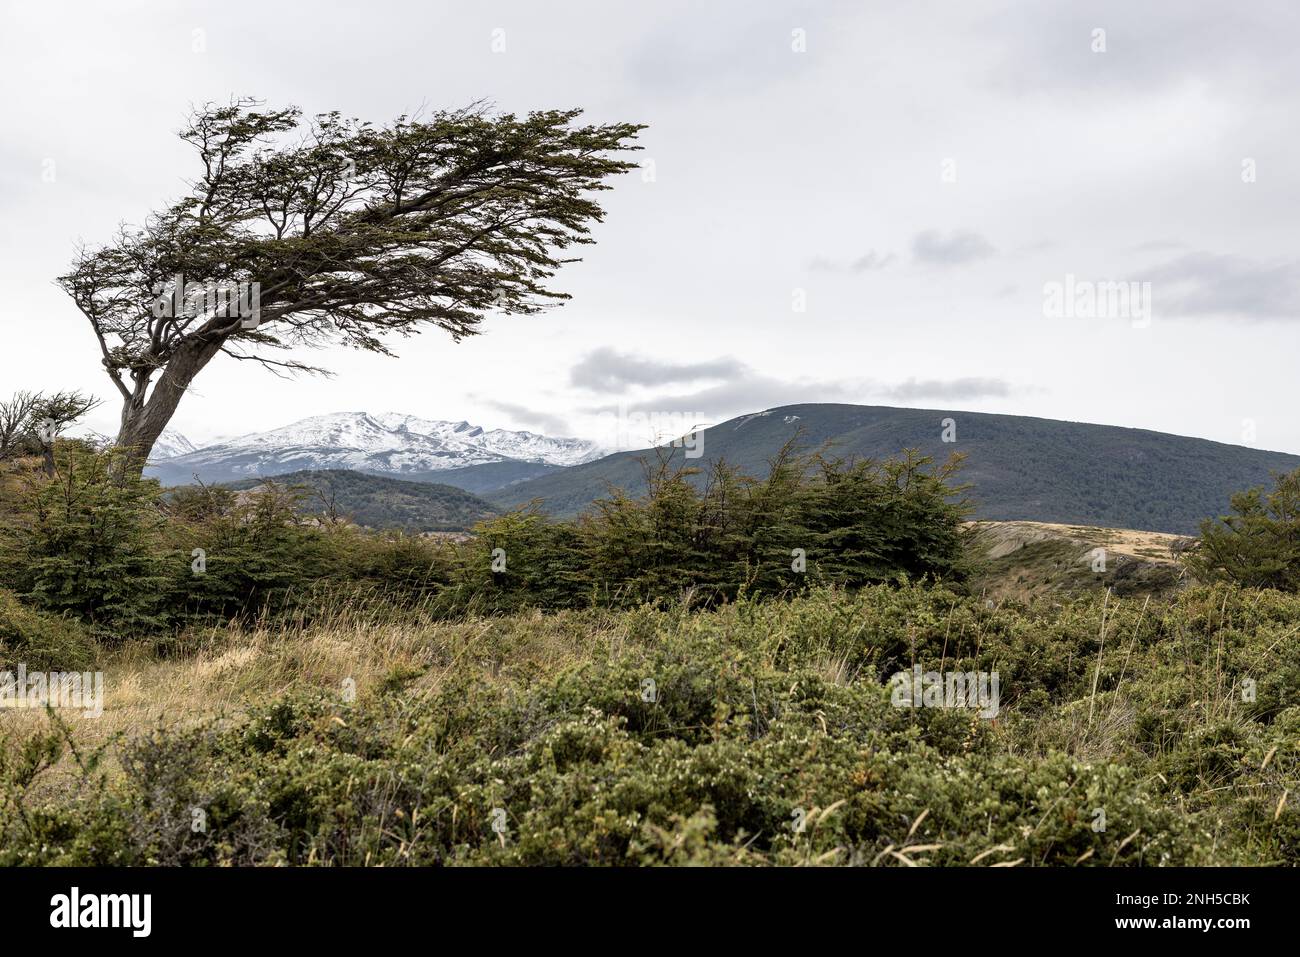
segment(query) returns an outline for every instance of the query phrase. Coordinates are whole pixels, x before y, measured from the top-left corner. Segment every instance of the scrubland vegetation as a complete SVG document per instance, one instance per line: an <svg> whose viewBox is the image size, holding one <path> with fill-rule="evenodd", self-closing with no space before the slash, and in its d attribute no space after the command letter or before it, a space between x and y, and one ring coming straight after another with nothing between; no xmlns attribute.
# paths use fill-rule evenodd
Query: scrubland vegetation
<svg viewBox="0 0 1300 957"><path fill-rule="evenodd" d="M1101 589L1069 600L992 601L978 590L953 468L911 458L882 464L816 463L786 452L761 481L719 467L704 488L651 463L646 497L613 493L580 521L554 523L531 509L487 521L468 542L368 532L349 525L297 520L291 488L240 498L227 490L194 488L165 498L106 454L61 441L52 477L35 461L10 461L0 477L0 669L103 670L107 685L102 717L14 708L0 713L0 864L574 864L1143 865L1300 863L1300 601L1281 574L1261 586L1218 555L1250 556L1253 569L1294 518L1282 508L1248 523L1210 522L1190 564L1199 578L1170 596L1121 597ZM999 674L1002 700L991 720L970 707L901 706L890 676L912 670Z"/></svg>

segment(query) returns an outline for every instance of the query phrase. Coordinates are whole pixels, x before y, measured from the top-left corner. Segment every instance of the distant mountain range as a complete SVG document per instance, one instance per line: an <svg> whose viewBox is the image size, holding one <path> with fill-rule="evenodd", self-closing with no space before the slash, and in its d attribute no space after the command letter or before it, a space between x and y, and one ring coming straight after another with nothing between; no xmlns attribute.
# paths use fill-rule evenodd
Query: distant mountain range
<svg viewBox="0 0 1300 957"><path fill-rule="evenodd" d="M808 451L824 448L837 457L887 459L911 447L942 461L953 451L967 454L963 475L980 518L1131 528L1185 534L1194 533L1203 518L1223 513L1232 492L1270 482L1272 473L1300 468L1298 456L1143 430L1007 415L835 404L801 404L741 416L701 431L698 442L703 456L686 460L683 448L660 450L675 462L704 469L721 458L758 477L765 474L770 458L792 437ZM225 481L308 470L343 469L456 487L483 497L493 507L506 510L537 499L554 516L574 516L616 486L635 492L643 489L642 460L656 453L650 450L605 454L592 442L477 427L398 414L348 413L311 418L270 432L252 434L168 457L155 450L150 472L169 484L187 483L196 472L204 481ZM184 437L170 436L167 448L185 448ZM943 441L946 419L952 419L951 442Z"/></svg>
<svg viewBox="0 0 1300 957"><path fill-rule="evenodd" d="M489 466L493 477L485 481L492 489L539 475L557 467L578 465L602 456L605 451L593 442L570 438L552 438L525 431L487 430L467 423L430 420L399 413L374 414L359 412L315 416L266 432L255 432L199 448L177 433L166 433L152 452L147 473L167 484L182 484L197 476L205 482L223 482L306 470L343 469L421 481L443 481L441 474ZM461 476L467 487L484 487L484 480Z"/></svg>

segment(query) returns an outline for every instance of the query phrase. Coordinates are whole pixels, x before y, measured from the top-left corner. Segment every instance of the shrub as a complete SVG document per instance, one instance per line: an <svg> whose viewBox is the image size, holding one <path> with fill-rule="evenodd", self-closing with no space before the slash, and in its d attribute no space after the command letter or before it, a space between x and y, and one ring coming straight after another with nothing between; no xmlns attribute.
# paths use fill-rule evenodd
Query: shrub
<svg viewBox="0 0 1300 957"><path fill-rule="evenodd" d="M518 615L443 627L428 656L436 682L409 671L373 685L353 702L301 688L221 724L137 734L118 749L122 774L73 798L60 793L0 825L0 863L578 864L1151 865L1300 863L1298 814L1283 796L1296 793L1300 762L1300 709L1288 703L1285 670L1300 654L1300 598L1221 586L1192 588L1167 607L1115 600L995 609L944 588L910 586L814 590L785 602L740 601L711 610L644 608ZM992 722L964 709L895 707L881 665L913 660L928 668L1001 670L1003 709ZM5 793L32 792L20 761L0 773ZM186 824L194 807L203 808L208 831L191 834ZM8 752L45 754L38 735ZM1259 678L1253 702L1238 693L1245 675Z"/></svg>
<svg viewBox="0 0 1300 957"><path fill-rule="evenodd" d="M1206 580L1231 581L1245 586L1300 591L1300 473L1299 469L1276 477L1273 491L1256 488L1231 496L1232 514L1202 523L1199 542L1184 555L1184 561L1194 573Z"/></svg>
<svg viewBox="0 0 1300 957"><path fill-rule="evenodd" d="M481 523L467 561L465 582L489 597L495 608L510 609L527 603L547 607L573 607L593 602L621 607L686 598L693 604L712 605L744 595L771 595L802 590L815 582L853 586L939 577L959 582L969 574L962 523L968 509L952 481L960 460L932 469L929 459L909 454L897 461L849 463L795 456L789 446L774 460L765 480L750 479L724 464L717 464L701 487L696 486L691 468L669 469L667 461L646 466L647 494L637 499L617 489L576 522L550 522L533 508ZM505 571L491 574L492 556L504 557Z"/></svg>
<svg viewBox="0 0 1300 957"><path fill-rule="evenodd" d="M174 518L165 529L164 554L169 579L168 596L173 616L183 620L222 619L286 609L296 592L307 594L313 585L333 572L330 543L320 530L301 522L297 507L301 492L268 482L251 492L236 494L222 488L189 493L173 500Z"/></svg>
<svg viewBox="0 0 1300 957"><path fill-rule="evenodd" d="M76 617L103 639L110 640L161 626L164 579L154 540L161 518L154 506L159 490L157 481L134 478L119 451L100 452L77 443L59 443L53 476L29 474L20 493L22 512L0 537L0 579L35 607Z"/></svg>
<svg viewBox="0 0 1300 957"><path fill-rule="evenodd" d="M78 622L66 617L38 611L25 606L10 592L0 589L0 670L10 670L22 662L29 670L46 671L83 671L95 664L96 646L92 638Z"/></svg>

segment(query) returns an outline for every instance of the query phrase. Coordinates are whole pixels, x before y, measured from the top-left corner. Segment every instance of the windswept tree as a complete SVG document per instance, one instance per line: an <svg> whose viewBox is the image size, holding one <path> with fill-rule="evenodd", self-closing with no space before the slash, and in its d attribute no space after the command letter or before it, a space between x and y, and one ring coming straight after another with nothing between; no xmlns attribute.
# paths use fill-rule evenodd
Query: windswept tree
<svg viewBox="0 0 1300 957"><path fill-rule="evenodd" d="M627 156L641 127L633 124L580 125L578 110L536 112L522 118L476 106L415 119L403 116L381 129L331 112L304 122L298 109L265 109L253 99L197 111L180 135L198 154L199 174L188 195L102 248L82 251L60 283L88 320L101 348L103 365L123 402L118 444L133 449L141 464L197 375L219 353L281 373L323 371L276 350L341 344L391 355L385 340L436 326L456 339L476 333L486 313L533 314L569 296L549 288L549 281L604 214L593 196L616 174L635 168Z"/></svg>

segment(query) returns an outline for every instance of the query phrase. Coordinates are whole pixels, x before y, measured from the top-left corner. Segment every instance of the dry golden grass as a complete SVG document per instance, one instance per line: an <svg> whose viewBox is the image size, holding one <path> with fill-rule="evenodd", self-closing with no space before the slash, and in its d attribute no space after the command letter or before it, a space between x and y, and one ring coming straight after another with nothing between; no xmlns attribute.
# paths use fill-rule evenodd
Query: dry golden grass
<svg viewBox="0 0 1300 957"><path fill-rule="evenodd" d="M987 558L1005 557L1032 543L1042 541L1066 541L1077 545L1080 550L1080 562L1090 561L1089 552L1095 547L1105 547L1110 554L1163 563L1175 564L1170 548L1185 537L1173 534L1129 529L1120 529L1025 521L983 521L968 523L978 534L981 548Z"/></svg>
<svg viewBox="0 0 1300 957"><path fill-rule="evenodd" d="M265 704L288 692L311 690L342 694L348 681L358 697L366 696L395 672L413 678L412 691L433 690L454 670L473 669L493 680L506 668L538 674L552 674L580 658L590 661L593 651L616 655L625 639L619 617L597 613L539 613L441 623L412 615L403 618L342 608L327 620L308 626L263 622L187 633L177 644L185 651L160 658L151 644L131 644L106 654L99 668L104 672L104 713L93 718L73 709L60 711L83 750L96 748L117 738L158 728L179 728L237 720L253 706ZM0 740L21 738L46 725L46 714L41 710L0 709ZM57 771L72 772L71 758L66 756Z"/></svg>
<svg viewBox="0 0 1300 957"><path fill-rule="evenodd" d="M1115 585L1120 593L1168 596L1188 583L1188 577L1174 551L1185 538L1165 533L1023 521L984 521L967 523L972 535L972 551L985 564L974 585L990 598L1026 601L1038 597L1067 597L1087 592L1100 592ZM1100 569L1096 568L1098 557L1103 559Z"/></svg>

